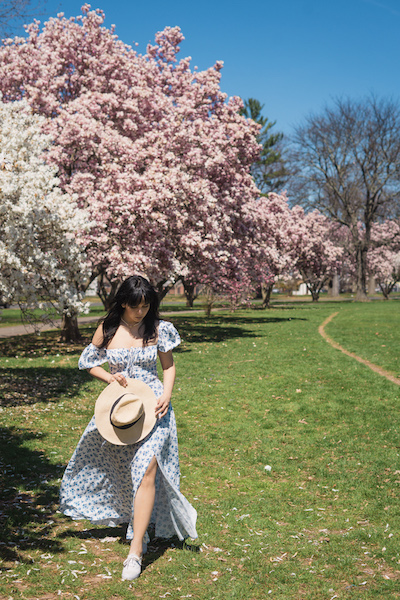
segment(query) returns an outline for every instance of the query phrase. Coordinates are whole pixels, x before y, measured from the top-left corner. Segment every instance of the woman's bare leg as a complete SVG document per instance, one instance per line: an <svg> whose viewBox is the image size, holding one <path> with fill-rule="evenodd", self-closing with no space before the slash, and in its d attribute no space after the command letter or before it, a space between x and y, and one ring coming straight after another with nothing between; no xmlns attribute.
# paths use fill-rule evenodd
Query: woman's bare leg
<svg viewBox="0 0 400 600"><path fill-rule="evenodd" d="M149 524L155 500L155 480L158 466L155 455L151 461L148 468L136 493L134 503L134 510L133 527L134 535L130 547L130 554L134 554L140 558L142 555L142 549L143 539Z"/></svg>

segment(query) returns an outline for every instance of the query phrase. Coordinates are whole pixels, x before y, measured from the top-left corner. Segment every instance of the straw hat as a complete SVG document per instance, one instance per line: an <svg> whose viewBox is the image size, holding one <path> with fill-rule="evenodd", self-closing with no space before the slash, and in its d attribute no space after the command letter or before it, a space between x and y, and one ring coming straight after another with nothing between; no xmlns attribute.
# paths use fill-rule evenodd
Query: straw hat
<svg viewBox="0 0 400 600"><path fill-rule="evenodd" d="M116 380L109 384L98 397L95 406L95 420L98 431L106 440L116 445L124 445L137 443L148 435L156 423L155 409L157 402L156 395L148 385L140 380L127 378L127 386L123 387Z"/></svg>

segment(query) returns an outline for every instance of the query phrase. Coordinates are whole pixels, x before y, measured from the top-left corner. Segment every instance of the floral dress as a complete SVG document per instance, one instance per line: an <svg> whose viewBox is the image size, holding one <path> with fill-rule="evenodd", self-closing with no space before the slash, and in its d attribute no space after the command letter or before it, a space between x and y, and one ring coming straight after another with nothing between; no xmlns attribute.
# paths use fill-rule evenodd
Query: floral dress
<svg viewBox="0 0 400 600"><path fill-rule="evenodd" d="M94 415L82 436L65 471L60 490L60 511L75 519L88 519L99 525L115 526L121 523L128 523L127 538L133 538L133 517L134 497L153 456L157 459L158 467L156 479L156 498L150 524L155 526L155 536L167 538L177 535L180 540L190 537L196 538L196 511L180 491L180 477L176 423L173 408L170 404L166 415L157 421L151 433L139 443L128 445L114 445L104 439L97 430ZM108 362L112 373L122 372L126 377L140 379L150 386L158 398L163 393L163 385L157 374L157 352L167 352L180 343L179 334L170 322L160 321L157 344L148 346L117 349L100 349L92 344L85 348L79 360L79 369L89 369Z"/></svg>

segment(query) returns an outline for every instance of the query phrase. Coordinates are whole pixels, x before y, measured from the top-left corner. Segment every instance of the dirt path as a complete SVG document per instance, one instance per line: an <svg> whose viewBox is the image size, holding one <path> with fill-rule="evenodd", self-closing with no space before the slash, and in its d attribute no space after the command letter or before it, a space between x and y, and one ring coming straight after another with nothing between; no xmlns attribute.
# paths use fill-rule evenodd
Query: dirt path
<svg viewBox="0 0 400 600"><path fill-rule="evenodd" d="M397 378L382 368L374 364L367 360L360 357L354 353L349 351L344 348L339 344L330 338L325 331L326 325L339 313L337 312L332 314L319 326L318 331L321 336L333 347L339 350L348 356L352 357L359 362L367 366L372 370L380 375L386 377L390 381L400 386L400 378Z"/></svg>
<svg viewBox="0 0 400 600"><path fill-rule="evenodd" d="M35 333L35 330L33 326L28 324L24 325L19 325L0 327L0 339L21 335L25 335ZM205 309L198 309L200 310L177 311L163 312L159 313L161 317L177 316L182 315L203 313ZM61 321L55 321L53 324L41 325L40 332L60 329L61 325ZM81 325L98 321L100 317L98 316L78 317L78 324ZM223 310L225 309L214 309L214 311Z"/></svg>

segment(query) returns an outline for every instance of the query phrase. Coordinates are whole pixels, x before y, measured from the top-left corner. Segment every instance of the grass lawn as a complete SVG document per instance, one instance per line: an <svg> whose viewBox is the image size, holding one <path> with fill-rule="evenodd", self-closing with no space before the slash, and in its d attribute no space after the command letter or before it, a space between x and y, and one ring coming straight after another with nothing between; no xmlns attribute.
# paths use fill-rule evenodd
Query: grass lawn
<svg viewBox="0 0 400 600"><path fill-rule="evenodd" d="M86 521L74 522L57 512L58 486L66 464L89 419L102 384L76 368L81 348L59 344L54 332L0 341L1 447L1 599L132 599L247 599L311 600L400 598L400 476L399 387L332 347L318 335L318 327L332 312L340 312L325 329L336 342L398 375L400 305L399 301L365 303L325 302L320 304L300 303L264 311L217 312L208 320L201 314L171 316L184 341L175 354L178 373L173 402L178 425L183 492L198 511L198 539L188 543L152 541L141 578L131 584L120 581L121 566L128 549L123 540L124 528L95 527ZM81 329L89 340L94 328Z"/></svg>

